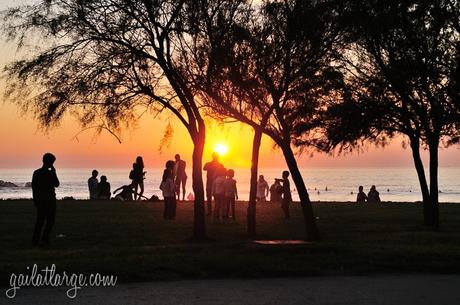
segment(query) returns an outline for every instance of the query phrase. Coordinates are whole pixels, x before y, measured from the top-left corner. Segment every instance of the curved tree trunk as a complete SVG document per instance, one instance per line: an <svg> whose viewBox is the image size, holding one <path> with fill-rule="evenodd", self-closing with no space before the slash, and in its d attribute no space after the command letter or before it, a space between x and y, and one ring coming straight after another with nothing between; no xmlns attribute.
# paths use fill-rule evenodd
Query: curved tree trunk
<svg viewBox="0 0 460 305"><path fill-rule="evenodd" d="M423 204L424 224L429 226L431 222L430 220L431 210L430 203L431 201L430 196L430 192L429 190L423 163L421 159L420 152L420 143L418 139L412 139L410 142L414 163L418 177L419 182L422 194Z"/></svg>
<svg viewBox="0 0 460 305"><path fill-rule="evenodd" d="M430 159L429 163L430 171L430 215L430 221L428 225L434 227L439 227L439 205L438 174L438 154L439 140L435 139L430 141L429 146L429 151Z"/></svg>
<svg viewBox="0 0 460 305"><path fill-rule="evenodd" d="M291 147L289 143L284 143L281 147L292 178L296 186L299 196L305 222L306 234L306 240L311 241L316 241L320 240L320 236L310 199L309 198L308 192L299 169L293 152Z"/></svg>
<svg viewBox="0 0 460 305"><path fill-rule="evenodd" d="M250 237L256 237L256 206L257 186L258 166L260 146L261 145L262 131L260 128L254 128L254 134L252 150L251 169L250 186L249 201L247 211L247 232Z"/></svg>
<svg viewBox="0 0 460 305"><path fill-rule="evenodd" d="M198 130L197 136L193 138L194 146L193 150L192 181L192 186L194 193L195 198L194 201L194 214L193 235L193 239L197 241L202 241L206 239L205 211L204 206L204 189L202 175L202 160L204 148L205 140L205 128Z"/></svg>

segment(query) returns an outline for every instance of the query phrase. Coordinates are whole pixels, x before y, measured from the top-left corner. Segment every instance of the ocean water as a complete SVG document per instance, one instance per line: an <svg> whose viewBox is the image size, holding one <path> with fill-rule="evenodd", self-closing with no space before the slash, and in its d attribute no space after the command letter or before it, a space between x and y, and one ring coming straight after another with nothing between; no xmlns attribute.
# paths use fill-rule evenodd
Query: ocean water
<svg viewBox="0 0 460 305"><path fill-rule="evenodd" d="M310 194L310 198L314 201L355 201L358 186L363 184L366 194L371 185L375 184L383 201L408 202L421 201L421 196L415 168L303 168L302 173ZM87 180L90 176L92 169L76 169L66 168L56 170L62 185L56 191L58 199L69 196L79 199L85 199L89 197L87 189ZM31 180L33 169L0 169L0 180L12 182L20 187L0 187L0 199L21 198L32 198L31 188L23 186ZM439 197L441 202L460 202L460 167L440 167L439 172ZM106 175L112 187L112 191L122 185L129 183L129 169L106 168L108 169L99 169L99 175ZM161 198L161 192L159 188L162 173L162 169L146 169L145 194L148 198L154 194ZM240 200L247 200L249 196L249 182L250 174L249 169L236 169L235 173ZM260 174L263 174L271 186L275 178L280 178L283 169L260 169ZM191 192L191 173L188 171L187 194ZM294 200L298 200L298 196L291 178L291 186Z"/></svg>

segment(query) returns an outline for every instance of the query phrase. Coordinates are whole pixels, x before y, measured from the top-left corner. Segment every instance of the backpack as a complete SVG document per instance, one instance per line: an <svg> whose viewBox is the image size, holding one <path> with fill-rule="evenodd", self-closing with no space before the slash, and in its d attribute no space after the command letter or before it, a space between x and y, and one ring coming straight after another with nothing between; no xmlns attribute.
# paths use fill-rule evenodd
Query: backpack
<svg viewBox="0 0 460 305"><path fill-rule="evenodd" d="M129 174L129 178L130 180L134 180L134 176L135 176L134 170L131 170Z"/></svg>

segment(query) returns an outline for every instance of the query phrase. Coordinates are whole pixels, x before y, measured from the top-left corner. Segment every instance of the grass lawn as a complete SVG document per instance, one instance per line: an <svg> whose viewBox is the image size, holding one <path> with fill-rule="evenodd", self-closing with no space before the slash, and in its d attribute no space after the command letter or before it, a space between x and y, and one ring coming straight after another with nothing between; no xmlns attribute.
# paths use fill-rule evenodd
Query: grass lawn
<svg viewBox="0 0 460 305"><path fill-rule="evenodd" d="M11 272L28 274L26 267L38 264L39 269L56 264L58 272L117 274L120 282L198 278L294 276L306 275L429 272L460 273L460 204L441 204L440 209L442 227L437 231L430 231L421 226L422 210L420 204L385 203L378 205L360 205L341 203L316 203L314 207L323 241L309 245L282 246L256 245L246 238L246 203L237 203L237 222L217 223L209 219L207 226L210 242L197 244L189 242L192 230L193 203L179 203L176 221L166 221L162 219L163 203L131 203L76 201L58 201L57 218L51 248L45 249L33 249L30 242L35 218L35 209L31 201L0 200L0 285L8 285ZM292 204L292 217L289 221L282 218L282 211L278 205L268 203L258 205L257 218L259 239L300 239L304 237L304 225L299 204ZM66 237L54 237L61 234Z"/></svg>

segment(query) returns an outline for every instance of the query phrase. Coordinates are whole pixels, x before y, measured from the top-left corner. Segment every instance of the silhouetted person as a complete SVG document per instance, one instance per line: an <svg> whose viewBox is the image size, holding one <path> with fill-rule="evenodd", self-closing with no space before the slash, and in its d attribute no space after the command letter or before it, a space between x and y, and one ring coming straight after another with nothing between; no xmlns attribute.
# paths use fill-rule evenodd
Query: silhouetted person
<svg viewBox="0 0 460 305"><path fill-rule="evenodd" d="M231 215L233 220L235 220L235 202L238 198L237 188L236 184L236 180L234 178L234 170L230 168L227 172L227 176L225 182L225 198L224 217L227 218L230 216L230 212L231 210Z"/></svg>
<svg viewBox="0 0 460 305"><path fill-rule="evenodd" d="M98 199L103 199L107 200L111 198L111 188L110 184L107 180L107 177L103 175L98 185Z"/></svg>
<svg viewBox="0 0 460 305"><path fill-rule="evenodd" d="M269 186L263 175L260 175L257 184L257 192L256 196L258 201L265 202L267 197L269 193Z"/></svg>
<svg viewBox="0 0 460 305"><path fill-rule="evenodd" d="M213 194L212 192L213 184L217 170L220 168L223 168L223 166L218 160L219 156L217 152L214 152L212 155L213 160L212 161L205 164L203 169L208 172L207 173L206 188L207 206L208 210L207 211L207 216L213 215L212 214L212 204Z"/></svg>
<svg viewBox="0 0 460 305"><path fill-rule="evenodd" d="M289 172L287 171L283 171L282 176L283 179L279 181L281 181L283 185L282 186L282 197L281 206L287 220L290 216L289 206L292 201L292 197L290 187L290 183L288 178L289 176Z"/></svg>
<svg viewBox="0 0 460 305"><path fill-rule="evenodd" d="M164 199L164 213L163 215L165 219L174 219L176 215L176 185L174 179L174 168L175 162L170 160L166 162L166 168L165 168L160 186Z"/></svg>
<svg viewBox="0 0 460 305"><path fill-rule="evenodd" d="M143 197L144 189L144 181L146 172L144 170L144 164L142 156L138 156L135 163L133 163L133 168L130 174L130 178L135 188L134 200L141 200L141 197ZM140 190L138 194L138 189Z"/></svg>
<svg viewBox="0 0 460 305"><path fill-rule="evenodd" d="M121 190L121 192L114 197L115 200L126 201L133 201L133 195L137 195L146 199L149 199L136 193L135 189L135 185L132 183L128 185L124 185L115 190L114 190L113 194L115 194Z"/></svg>
<svg viewBox="0 0 460 305"><path fill-rule="evenodd" d="M279 180L277 179L275 179L275 183L270 186L270 202L281 202L282 198L282 194L283 192L282 187Z"/></svg>
<svg viewBox="0 0 460 305"><path fill-rule="evenodd" d="M179 154L175 154L175 165L174 169L177 198L179 201L180 197L180 190L182 185L182 197L184 201L185 199L186 187L187 178L186 171L186 163L185 161L181 159Z"/></svg>
<svg viewBox="0 0 460 305"><path fill-rule="evenodd" d="M35 227L32 239L33 246L36 246L40 244L45 245L49 245L49 235L55 222L56 208L56 201L55 188L59 186L59 181L54 166L53 166L56 159L54 155L50 153L46 153L43 157L43 165L41 168L34 171L32 179L32 187L34 204L37 210L37 215Z"/></svg>
<svg viewBox="0 0 460 305"><path fill-rule="evenodd" d="M381 201L380 196L379 198L379 193L376 189L375 185L372 185L368 193L367 198L368 203L380 203Z"/></svg>
<svg viewBox="0 0 460 305"><path fill-rule="evenodd" d="M215 176L214 183L213 181L212 193L214 197L215 206L214 209L214 217L215 219L219 219L221 215L223 216L224 207L225 203L225 190L226 174L227 172L225 168L221 167L222 168L217 169Z"/></svg>
<svg viewBox="0 0 460 305"><path fill-rule="evenodd" d="M97 177L98 175L98 171L93 169L91 177L88 179L88 183L89 195L90 200L93 200L98 198L98 181Z"/></svg>
<svg viewBox="0 0 460 305"><path fill-rule="evenodd" d="M359 186L356 202L359 203L365 203L368 199L368 198L364 192L363 191L363 186Z"/></svg>

